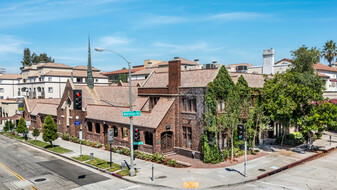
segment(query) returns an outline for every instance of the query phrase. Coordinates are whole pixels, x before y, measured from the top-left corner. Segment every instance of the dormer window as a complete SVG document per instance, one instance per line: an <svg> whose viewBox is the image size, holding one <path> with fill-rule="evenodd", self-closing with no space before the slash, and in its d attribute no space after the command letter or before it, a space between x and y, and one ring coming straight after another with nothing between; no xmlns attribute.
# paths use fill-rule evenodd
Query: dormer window
<svg viewBox="0 0 337 190"><path fill-rule="evenodd" d="M159 100L159 97L150 97L150 101L149 108L151 111L155 105L156 105Z"/></svg>

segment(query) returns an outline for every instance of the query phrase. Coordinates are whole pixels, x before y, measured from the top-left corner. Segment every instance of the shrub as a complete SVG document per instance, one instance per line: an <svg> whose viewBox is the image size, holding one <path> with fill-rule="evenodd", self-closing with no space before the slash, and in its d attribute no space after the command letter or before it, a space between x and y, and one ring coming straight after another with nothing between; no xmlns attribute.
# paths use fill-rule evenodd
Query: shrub
<svg viewBox="0 0 337 190"><path fill-rule="evenodd" d="M177 163L176 160L172 159L168 158L170 159L167 159L166 164L170 166L175 167L179 165Z"/></svg>
<svg viewBox="0 0 337 190"><path fill-rule="evenodd" d="M54 122L53 118L49 115L48 114L44 121L43 125L43 129L42 130L43 134L42 136L44 141L47 142L48 142L53 146L52 142L58 138L57 127L55 123Z"/></svg>
<svg viewBox="0 0 337 190"><path fill-rule="evenodd" d="M293 133L292 133L285 135L283 142L283 144L292 146L296 146L303 143L305 139L304 138L301 132L295 132ZM282 138L282 136L281 136L276 139L276 144L281 144Z"/></svg>
<svg viewBox="0 0 337 190"><path fill-rule="evenodd" d="M315 133L318 139L320 139L321 138L323 134L322 133L324 132L319 131L321 132Z"/></svg>
<svg viewBox="0 0 337 190"><path fill-rule="evenodd" d="M65 140L69 141L70 137L69 138L69 134L65 133L62 133L62 139Z"/></svg>
<svg viewBox="0 0 337 190"><path fill-rule="evenodd" d="M156 154L155 152L152 156L152 161L154 161L158 163L163 163L165 158L167 158L165 156L156 152Z"/></svg>
<svg viewBox="0 0 337 190"><path fill-rule="evenodd" d="M109 144L105 144L104 146L105 150L110 150L110 145Z"/></svg>
<svg viewBox="0 0 337 190"><path fill-rule="evenodd" d="M131 152L130 153L130 149L126 148L122 148L121 153L125 155L129 156Z"/></svg>
<svg viewBox="0 0 337 190"><path fill-rule="evenodd" d="M94 143L96 144L95 147L97 148L101 148L102 146L103 145L99 142Z"/></svg>
<svg viewBox="0 0 337 190"><path fill-rule="evenodd" d="M33 130L33 134L31 134L35 137L35 141L36 139L40 134L40 131L35 127Z"/></svg>
<svg viewBox="0 0 337 190"><path fill-rule="evenodd" d="M85 141L85 145L90 146L92 146L93 143L90 141Z"/></svg>

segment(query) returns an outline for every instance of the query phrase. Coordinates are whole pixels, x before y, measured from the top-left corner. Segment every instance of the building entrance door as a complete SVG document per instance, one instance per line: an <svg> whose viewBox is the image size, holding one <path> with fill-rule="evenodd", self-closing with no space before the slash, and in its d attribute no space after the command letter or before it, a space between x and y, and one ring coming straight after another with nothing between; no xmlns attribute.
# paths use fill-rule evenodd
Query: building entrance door
<svg viewBox="0 0 337 190"><path fill-rule="evenodd" d="M163 153L171 151L173 151L173 132L169 131L165 132L164 131L161 135L161 152Z"/></svg>

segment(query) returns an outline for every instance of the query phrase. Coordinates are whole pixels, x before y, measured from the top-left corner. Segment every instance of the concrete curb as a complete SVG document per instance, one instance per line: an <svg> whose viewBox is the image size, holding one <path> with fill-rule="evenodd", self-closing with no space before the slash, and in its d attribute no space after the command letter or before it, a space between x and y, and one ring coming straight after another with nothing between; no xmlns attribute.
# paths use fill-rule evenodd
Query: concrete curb
<svg viewBox="0 0 337 190"><path fill-rule="evenodd" d="M294 167L303 163L307 161L315 158L321 156L321 155L332 151L333 149L334 151L337 147L333 147L326 150L323 150L323 152L317 153L308 157L305 158L292 163L286 165L277 169L271 171L261 175L257 176L257 179L261 179L266 177L269 176L273 175L287 169Z"/></svg>

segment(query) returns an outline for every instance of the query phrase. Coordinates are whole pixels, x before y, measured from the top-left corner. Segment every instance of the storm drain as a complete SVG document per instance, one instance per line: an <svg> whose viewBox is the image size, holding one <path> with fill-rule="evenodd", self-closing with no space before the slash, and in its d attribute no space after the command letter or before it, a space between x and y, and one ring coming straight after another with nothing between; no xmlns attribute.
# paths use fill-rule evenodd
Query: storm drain
<svg viewBox="0 0 337 190"><path fill-rule="evenodd" d="M48 180L45 178L37 178L39 179L35 179L34 182L42 182Z"/></svg>
<svg viewBox="0 0 337 190"><path fill-rule="evenodd" d="M257 169L260 171L267 171L264 169Z"/></svg>

